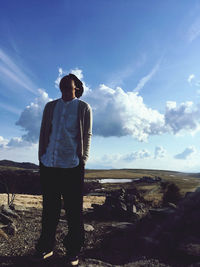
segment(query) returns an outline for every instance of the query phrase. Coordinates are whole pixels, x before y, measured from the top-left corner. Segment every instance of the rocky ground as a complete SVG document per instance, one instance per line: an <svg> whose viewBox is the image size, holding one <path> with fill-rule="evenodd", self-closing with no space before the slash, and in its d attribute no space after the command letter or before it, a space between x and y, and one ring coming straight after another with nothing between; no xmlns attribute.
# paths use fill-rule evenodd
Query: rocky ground
<svg viewBox="0 0 200 267"><path fill-rule="evenodd" d="M112 192L105 197L98 196L90 196L84 197L84 226L86 234L86 240L85 245L81 252L80 266L153 266L187 266L191 267L200 266L200 233L199 229L200 221L200 188L197 188L195 192L187 193L185 197L176 205L171 203L164 207L153 207L134 187L131 191L123 189ZM1 205L0 216L0 266L37 266L29 262L29 256L34 250L34 246L35 242L39 236L41 229L41 196L33 196L38 205L30 205L30 197L23 205L19 205L19 199L11 208L5 205ZM65 266L64 261L65 249L63 246L62 241L67 231L67 223L64 210L62 208L60 220L57 230L56 239L55 256L51 261L47 262L48 266ZM37 202L36 197L40 198Z"/></svg>
<svg viewBox="0 0 200 267"><path fill-rule="evenodd" d="M86 245L81 253L81 257L80 266L136 266L171 266L160 262L159 259L147 258L143 255L140 256L135 254L134 251L125 251L125 248L120 250L120 246L108 249L105 244L101 244L103 238L115 231L122 229L122 230L129 226L127 223L112 221L102 222L98 222L95 220L86 221L84 226L86 233ZM21 208L16 206L16 213L18 214L19 218L12 218L15 226L15 234L10 232L7 236L0 236L0 258L1 266L37 266L29 262L29 256L34 250L34 244L39 235L41 227L40 223L41 221L41 210L31 208L25 211L19 209ZM64 266L64 259L65 249L61 241L67 232L67 223L64 217L64 210L62 210L60 221L57 230L56 238L55 257L48 264L48 266ZM127 239L127 247L132 247L133 240ZM115 241L120 233L116 233L115 237ZM120 240L117 240L118 245L120 245Z"/></svg>

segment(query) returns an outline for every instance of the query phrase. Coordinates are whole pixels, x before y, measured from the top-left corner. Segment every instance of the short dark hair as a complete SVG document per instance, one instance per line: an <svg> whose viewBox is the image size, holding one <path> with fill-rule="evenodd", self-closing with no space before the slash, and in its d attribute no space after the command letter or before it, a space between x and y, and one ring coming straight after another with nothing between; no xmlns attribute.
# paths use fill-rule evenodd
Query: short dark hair
<svg viewBox="0 0 200 267"><path fill-rule="evenodd" d="M75 86L80 89L78 90L76 90L75 94L77 98L81 97L84 91L83 84L77 77L77 76L71 73L69 73L69 74L63 77L62 78L60 81L59 86L60 90L66 89L65 88L66 80L74 80Z"/></svg>

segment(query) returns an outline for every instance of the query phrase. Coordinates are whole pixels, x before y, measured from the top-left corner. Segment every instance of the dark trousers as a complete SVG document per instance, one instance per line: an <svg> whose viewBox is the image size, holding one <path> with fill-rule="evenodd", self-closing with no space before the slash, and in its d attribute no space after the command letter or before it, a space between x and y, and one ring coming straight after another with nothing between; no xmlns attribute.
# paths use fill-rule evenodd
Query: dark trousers
<svg viewBox="0 0 200 267"><path fill-rule="evenodd" d="M85 238L84 226L83 221L83 189L84 181L85 165L80 161L79 165L73 168L67 168L47 167L40 162L40 177L42 192L43 199L42 222L42 228L40 236L35 245L35 248L40 251L45 251L54 249L55 243L55 238L57 225L59 221L61 209L61 195L63 198L65 211L68 227L68 232L62 241L67 250L75 254L80 252L81 248L84 244Z"/></svg>

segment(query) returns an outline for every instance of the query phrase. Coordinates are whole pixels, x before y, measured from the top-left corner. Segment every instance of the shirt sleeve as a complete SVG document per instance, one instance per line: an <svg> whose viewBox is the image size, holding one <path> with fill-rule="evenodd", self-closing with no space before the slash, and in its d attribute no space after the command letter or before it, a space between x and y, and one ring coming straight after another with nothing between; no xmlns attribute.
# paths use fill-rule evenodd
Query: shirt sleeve
<svg viewBox="0 0 200 267"><path fill-rule="evenodd" d="M84 124L83 144L83 163L85 164L87 161L89 157L90 148L91 144L91 138L93 134L92 135L93 119L93 114L91 106L90 107L89 103L85 113Z"/></svg>
<svg viewBox="0 0 200 267"><path fill-rule="evenodd" d="M47 108L47 104L49 103L47 103L44 108L42 116L41 126L40 127L39 139L38 154L38 158L40 162L40 159L44 151L44 146L45 130L46 120Z"/></svg>

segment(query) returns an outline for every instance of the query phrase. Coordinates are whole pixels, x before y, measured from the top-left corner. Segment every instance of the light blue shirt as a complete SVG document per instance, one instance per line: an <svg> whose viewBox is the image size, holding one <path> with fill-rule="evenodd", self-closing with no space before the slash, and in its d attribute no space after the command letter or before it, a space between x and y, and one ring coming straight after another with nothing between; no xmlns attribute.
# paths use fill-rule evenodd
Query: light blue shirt
<svg viewBox="0 0 200 267"><path fill-rule="evenodd" d="M41 161L45 166L50 167L70 168L75 167L79 164L79 158L77 153L78 139L78 109L79 99L76 97L69 101L64 101L61 97L57 102L54 110L52 124L52 130L47 148L45 153L41 157Z"/></svg>

